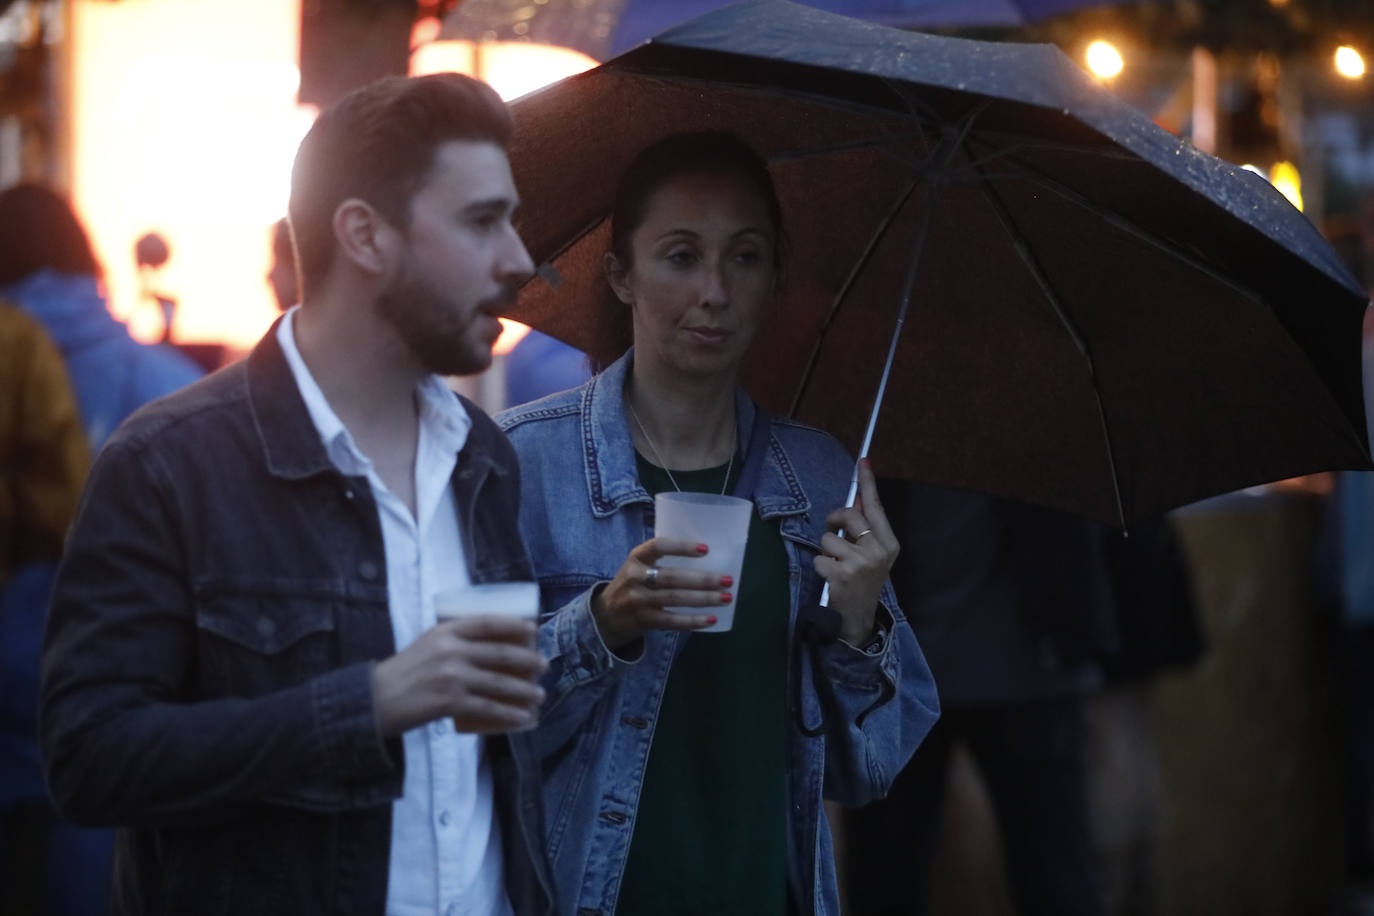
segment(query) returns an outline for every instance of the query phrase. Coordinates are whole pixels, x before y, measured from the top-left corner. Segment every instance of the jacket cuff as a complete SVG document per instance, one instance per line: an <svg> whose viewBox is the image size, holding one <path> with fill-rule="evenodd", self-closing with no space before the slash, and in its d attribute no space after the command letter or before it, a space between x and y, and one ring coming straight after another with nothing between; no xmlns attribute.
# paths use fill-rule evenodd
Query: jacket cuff
<svg viewBox="0 0 1374 916"><path fill-rule="evenodd" d="M886 604L880 604L876 613L875 622L877 633L866 645L857 647L838 639L823 650L821 658L825 674L837 682L855 687L872 689L885 679L895 684L897 679L897 655L893 648L892 634L896 625L894 616Z"/></svg>
<svg viewBox="0 0 1374 916"><path fill-rule="evenodd" d="M313 681L313 702L315 719L324 759L348 773L348 782L364 786L375 785L378 778L395 775L395 764L380 733L374 702L373 673L375 662L352 664L327 674ZM391 799L392 793L383 790L377 799Z"/></svg>
<svg viewBox="0 0 1374 916"><path fill-rule="evenodd" d="M565 659L559 685L562 689L577 686L637 663L643 653L642 641L634 647L637 651L633 657L617 655L605 643L596 624L591 608L592 597L609 583L599 583L555 614L549 622L553 627L554 654Z"/></svg>

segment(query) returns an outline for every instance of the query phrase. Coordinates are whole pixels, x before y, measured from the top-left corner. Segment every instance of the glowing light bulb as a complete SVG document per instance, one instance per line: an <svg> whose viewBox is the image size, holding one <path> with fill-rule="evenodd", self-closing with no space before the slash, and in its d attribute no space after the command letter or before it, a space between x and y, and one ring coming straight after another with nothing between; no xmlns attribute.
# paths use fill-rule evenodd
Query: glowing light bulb
<svg viewBox="0 0 1374 916"><path fill-rule="evenodd" d="M1287 161L1281 161L1274 164L1271 169L1268 178L1275 187L1289 199L1298 210L1303 210L1303 200L1301 190L1301 177L1295 165Z"/></svg>
<svg viewBox="0 0 1374 916"><path fill-rule="evenodd" d="M1340 75L1349 79L1359 79L1365 74L1365 63L1362 56L1355 48L1348 46L1342 46L1337 49L1334 56L1334 62L1335 68Z"/></svg>
<svg viewBox="0 0 1374 916"><path fill-rule="evenodd" d="M1122 56L1114 46L1103 40L1093 41L1088 47L1085 56L1086 63L1090 71L1096 76L1103 79L1110 79L1118 75L1124 69L1124 62Z"/></svg>

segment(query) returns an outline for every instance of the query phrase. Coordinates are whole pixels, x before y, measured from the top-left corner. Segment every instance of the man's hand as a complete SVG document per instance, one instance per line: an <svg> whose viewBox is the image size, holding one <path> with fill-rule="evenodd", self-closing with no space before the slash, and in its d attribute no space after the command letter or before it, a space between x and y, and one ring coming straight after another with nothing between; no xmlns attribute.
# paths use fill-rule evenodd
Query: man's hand
<svg viewBox="0 0 1374 916"><path fill-rule="evenodd" d="M401 652L379 663L374 670L374 695L382 734L388 738L440 718L451 717L459 732L498 733L526 728L534 724L545 693L536 682L548 664L534 649L536 626L533 621L497 615L473 615L440 622Z"/></svg>

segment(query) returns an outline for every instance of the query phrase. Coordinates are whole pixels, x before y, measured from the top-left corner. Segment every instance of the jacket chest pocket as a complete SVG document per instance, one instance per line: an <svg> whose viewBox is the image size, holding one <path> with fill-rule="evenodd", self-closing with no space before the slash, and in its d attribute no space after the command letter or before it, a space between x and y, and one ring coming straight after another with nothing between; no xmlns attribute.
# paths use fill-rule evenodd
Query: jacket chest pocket
<svg viewBox="0 0 1374 916"><path fill-rule="evenodd" d="M196 614L200 688L215 696L253 696L299 684L337 667L339 663L335 600L291 595L243 594L218 594L199 601Z"/></svg>

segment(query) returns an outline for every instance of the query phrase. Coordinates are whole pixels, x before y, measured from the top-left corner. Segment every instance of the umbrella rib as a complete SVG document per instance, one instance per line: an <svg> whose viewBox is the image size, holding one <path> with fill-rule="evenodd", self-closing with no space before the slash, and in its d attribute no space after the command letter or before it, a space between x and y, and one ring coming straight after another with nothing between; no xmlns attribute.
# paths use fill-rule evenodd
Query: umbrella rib
<svg viewBox="0 0 1374 916"><path fill-rule="evenodd" d="M1146 165L1150 164L1138 155L1114 146L1091 146L1080 144L1058 143L1027 138L1019 134L985 130L978 133L977 139L981 141L1004 141L1003 145L996 146L993 151L973 164L982 165L1000 159L1007 158L1024 151L1044 151L1063 152L1095 156L1099 158L1112 159Z"/></svg>
<svg viewBox="0 0 1374 916"><path fill-rule="evenodd" d="M1015 173L1004 173L994 176L984 173L980 176L989 184L993 177L1028 181L1080 208L1096 215L1109 225L1185 265L1207 276L1236 294L1258 305L1264 305L1265 301L1258 293L1216 270L1200 258L1190 254L1177 246L1139 227L1119 214L1099 206L1080 193L1022 160L1014 160L1022 171ZM1151 163L1136 156L1126 156L1128 160L1150 168L1155 168ZM980 131L979 140L988 135ZM1063 147L1070 151L1074 147Z"/></svg>
<svg viewBox="0 0 1374 916"><path fill-rule="evenodd" d="M1255 304L1264 305L1265 301L1258 293L1216 270L1199 258L1190 254L1171 243L1143 229L1116 213L1098 206L1076 191L1026 165L1027 172L1021 177L1059 196L1069 202L1096 215L1108 224L1199 272Z"/></svg>
<svg viewBox="0 0 1374 916"><path fill-rule="evenodd" d="M563 243L542 260L536 270L525 283L531 282L535 277L546 277L546 281L556 287L561 284L561 275L554 266L553 262L594 230L605 221L606 216L598 216L587 223L581 228L564 239ZM546 276L546 268L553 271L560 279L555 282L549 281Z"/></svg>
<svg viewBox="0 0 1374 916"><path fill-rule="evenodd" d="M820 146L802 147L781 151L768 157L770 163L780 163L869 149L878 149L900 143L904 143L924 137L924 131L915 130L866 138L861 140L842 142Z"/></svg>
<svg viewBox="0 0 1374 916"><path fill-rule="evenodd" d="M934 160L932 192L926 206L921 212L916 238L908 264L900 295L900 302L879 382L858 456L861 460L868 455L894 361L897 348L910 307L920 263L926 249L950 163L965 141L976 119L987 108L986 103L969 112L956 132L947 128L939 146L933 155ZM858 489L858 468L857 463L852 474L845 506L853 506ZM821 606L828 606L830 593L829 581L823 587L819 602Z"/></svg>
<svg viewBox="0 0 1374 916"><path fill-rule="evenodd" d="M981 189L1010 239L1018 256L1024 264L1057 317L1062 327L1069 336L1087 364L1090 383L1102 432L1113 495L1120 523L1124 530L1126 523L1112 436L1098 384L1095 361L1084 337L1072 319L1037 258L1016 223L1001 195L990 184L984 183Z"/></svg>
<svg viewBox="0 0 1374 916"><path fill-rule="evenodd" d="M938 124L947 124L951 120L948 116L943 116L934 108L910 91L909 84L900 84L890 78L882 78L884 82L892 92L906 104L910 117L919 122L932 122ZM973 120L988 106L988 102L984 101L978 105L976 110L967 116L966 124L971 125Z"/></svg>
<svg viewBox="0 0 1374 916"><path fill-rule="evenodd" d="M617 67L615 72L641 80L652 80L667 84L709 89L713 94L724 90L748 93L771 98L802 102L808 105L842 111L857 115L891 119L911 119L913 112L903 112L891 107L782 87L748 82L734 82L696 77L676 75L670 72L661 72L640 68ZM948 119L932 115L929 120L942 122ZM883 80L885 84L891 85L891 80Z"/></svg>
<svg viewBox="0 0 1374 916"><path fill-rule="evenodd" d="M867 456L890 375L898 343L910 306L919 266L927 244L942 189L948 182L949 167L956 154L963 147L976 120L992 104L989 98L966 114L957 129L947 126L939 146L931 157L933 161L930 171L932 192L925 208L922 212L916 240L903 284L898 312L881 376L859 453L860 459ZM851 483L846 505L852 507L858 486L858 476L856 467Z"/></svg>
<svg viewBox="0 0 1374 916"><path fill-rule="evenodd" d="M919 180L913 180L899 196L884 214L859 257L855 262L835 296L820 326L800 384L797 388L788 411L788 416L795 418L801 402L811 382L825 336L841 306L859 275L870 260L878 245L918 185Z"/></svg>
<svg viewBox="0 0 1374 916"><path fill-rule="evenodd" d="M796 416L801 400L809 387L825 336L850 287L885 233L923 176L918 176L890 209L836 296L816 339L805 373L789 409L789 416ZM866 457L873 434L899 336L909 308L911 291L914 286L917 266L924 250L938 196L936 193L923 213L909 271L903 286L899 311L886 362L859 456ZM931 157L934 162L927 172L935 177L936 191L944 183L956 151L961 148L978 116L989 106L990 101L978 106L967 114L957 132L946 129L945 136ZM857 468L846 503L851 506L857 489Z"/></svg>

